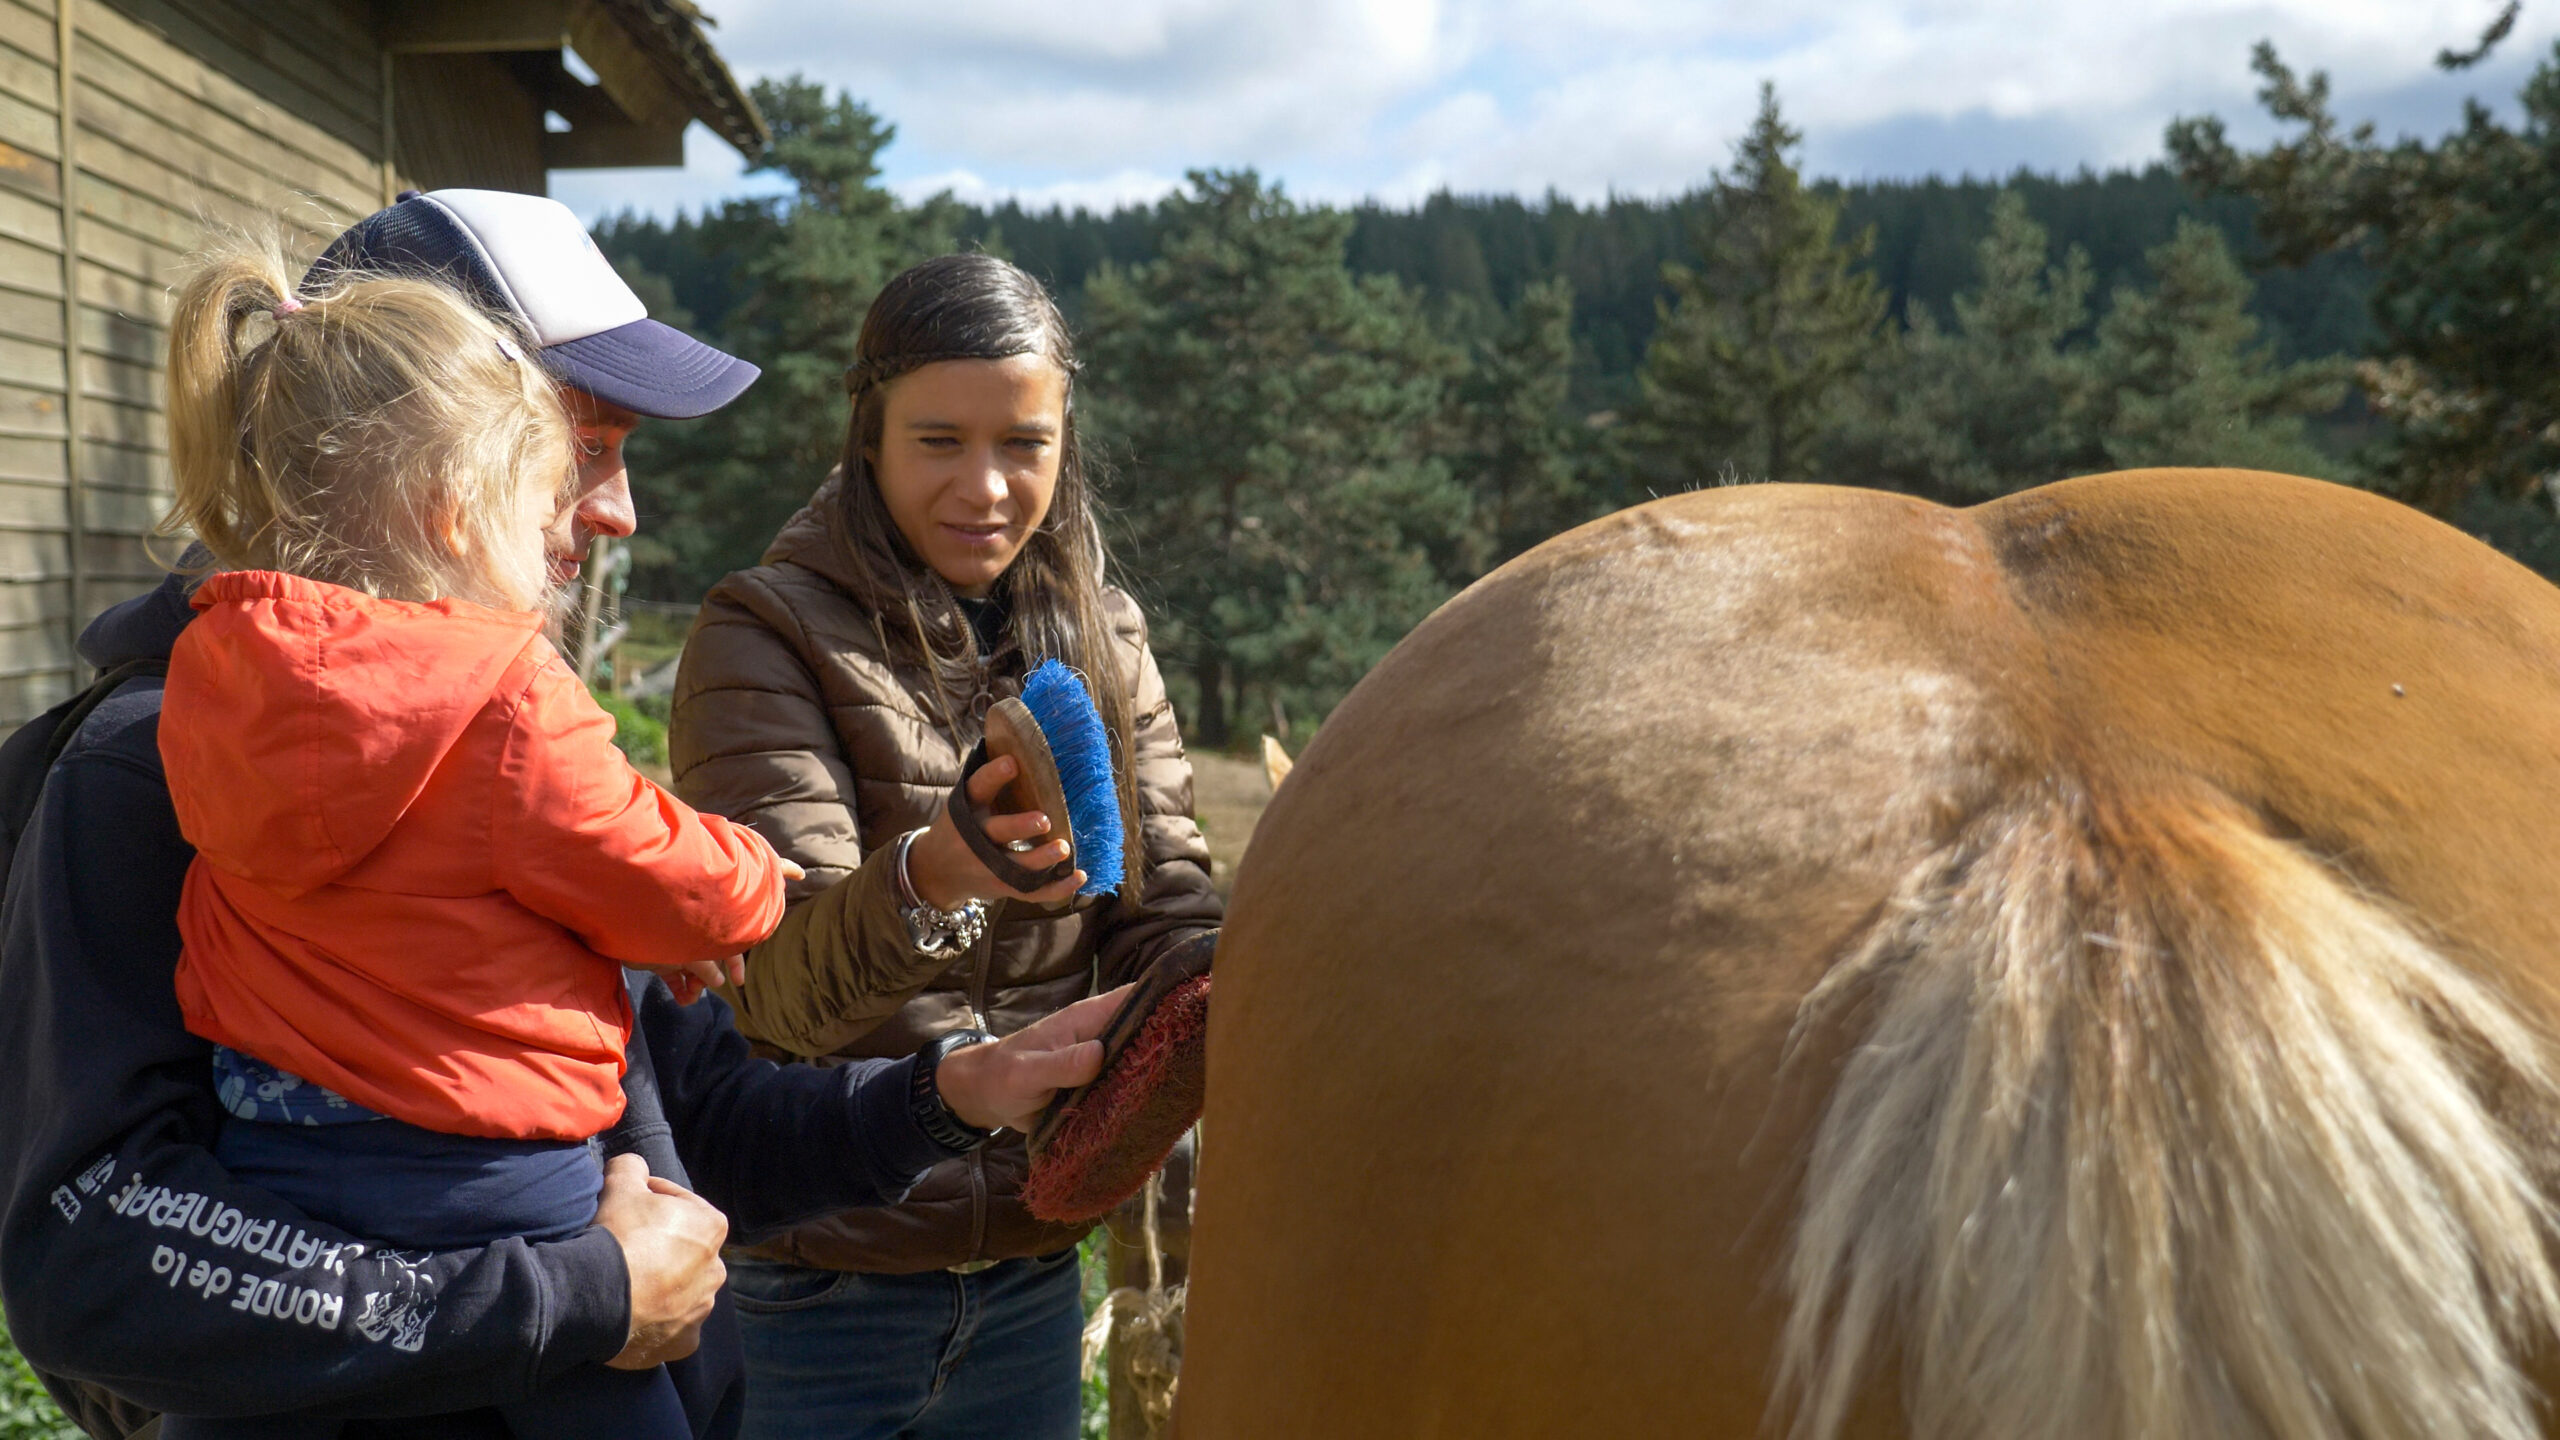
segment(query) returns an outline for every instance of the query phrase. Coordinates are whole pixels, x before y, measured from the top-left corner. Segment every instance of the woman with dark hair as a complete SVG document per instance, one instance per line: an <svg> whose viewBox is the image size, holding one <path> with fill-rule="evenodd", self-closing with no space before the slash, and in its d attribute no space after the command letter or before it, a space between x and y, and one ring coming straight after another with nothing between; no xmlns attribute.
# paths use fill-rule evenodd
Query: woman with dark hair
<svg viewBox="0 0 2560 1440"><path fill-rule="evenodd" d="M671 734L678 792L694 806L747 823L807 871L775 936L749 953L744 985L731 990L742 1029L779 1058L895 1056L1012 1032L1084 996L1129 980L1222 917L1191 806L1191 774L1137 605L1104 580L1106 557L1077 438L1072 345L1060 314L1037 280L987 255L951 255L918 265L888 283L866 317L847 382L853 411L843 460L753 569L729 576L708 596L680 667ZM729 1281L747 1334L750 1440L856 1437L1072 1437L1078 1426L1078 1228L1036 1221L1017 1198L1027 1162L1020 1135L1007 1135L927 1174L901 1206L835 1215L732 1257ZM1051 656L1082 673L1112 737L1127 834L1128 877L1117 894L1077 897L1080 874L1025 893L1002 884L954 830L945 805L991 705ZM1066 816L997 813L983 828L1037 873L1068 857ZM984 811L1013 772L1001 757L971 777L969 797Z"/></svg>

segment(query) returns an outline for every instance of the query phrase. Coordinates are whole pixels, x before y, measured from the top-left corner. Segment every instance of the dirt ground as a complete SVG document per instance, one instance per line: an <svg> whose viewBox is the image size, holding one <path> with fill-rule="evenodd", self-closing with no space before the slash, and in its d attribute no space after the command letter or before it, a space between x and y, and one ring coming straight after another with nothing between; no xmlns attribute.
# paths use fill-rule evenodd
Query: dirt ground
<svg viewBox="0 0 2560 1440"><path fill-rule="evenodd" d="M1222 896L1228 892L1255 825L1271 794L1260 763L1195 749L1189 756L1195 775L1195 809L1212 854L1212 880Z"/></svg>

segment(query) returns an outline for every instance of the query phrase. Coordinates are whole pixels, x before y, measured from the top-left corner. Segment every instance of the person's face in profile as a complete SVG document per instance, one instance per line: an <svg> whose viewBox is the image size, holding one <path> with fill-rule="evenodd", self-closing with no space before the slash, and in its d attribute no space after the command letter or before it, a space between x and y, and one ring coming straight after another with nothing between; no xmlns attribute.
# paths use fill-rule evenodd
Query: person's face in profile
<svg viewBox="0 0 2560 1440"><path fill-rule="evenodd" d="M552 584L564 586L574 582L596 536L629 537L637 528L623 446L642 418L633 411L565 385L559 392L570 419L575 440L577 476L571 498L548 529L547 547Z"/></svg>

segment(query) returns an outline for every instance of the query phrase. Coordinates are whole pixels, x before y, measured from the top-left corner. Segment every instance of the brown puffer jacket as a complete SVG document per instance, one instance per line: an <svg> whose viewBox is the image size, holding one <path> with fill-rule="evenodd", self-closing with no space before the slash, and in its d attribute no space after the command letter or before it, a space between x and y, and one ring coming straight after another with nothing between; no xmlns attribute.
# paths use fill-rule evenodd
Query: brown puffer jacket
<svg viewBox="0 0 2560 1440"><path fill-rule="evenodd" d="M916 955L894 900L893 841L931 819L979 736L973 718L962 735L947 734L926 699L933 684L899 614L877 624L867 597L897 593L885 557L860 557L846 537L838 480L831 478L784 528L757 568L730 575L710 593L686 646L675 691L670 740L677 792L695 807L748 824L807 870L779 932L749 953L746 984L727 991L743 1031L771 1056L823 1060L911 1054L933 1035L975 1023L1005 1035L1081 997L1133 978L1178 942L1221 921L1204 844L1192 815L1192 775L1137 606L1117 589L1106 598L1125 682L1130 687L1145 873L1137 903L1092 896L1052 908L996 901L988 933L968 955L946 965ZM901 1273L1053 1252L1077 1241L1084 1230L1035 1221L1017 1199L1027 1160L1020 1135L1008 1131L973 1154L930 1171L900 1206L849 1211L804 1225L753 1248L759 1256L828 1269ZM1009 645L978 663L974 711L1017 690L1026 666ZM932 585L924 619L947 654L968 637L966 618L944 590Z"/></svg>

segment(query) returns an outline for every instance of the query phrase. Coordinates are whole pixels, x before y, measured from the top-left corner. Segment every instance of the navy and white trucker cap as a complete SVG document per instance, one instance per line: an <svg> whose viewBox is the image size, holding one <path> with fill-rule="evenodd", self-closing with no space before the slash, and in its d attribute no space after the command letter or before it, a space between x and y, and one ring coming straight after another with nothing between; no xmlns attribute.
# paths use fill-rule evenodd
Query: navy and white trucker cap
<svg viewBox="0 0 2560 1440"><path fill-rule="evenodd" d="M509 317L536 339L542 364L558 381L645 416L692 419L735 400L760 374L759 368L653 320L565 204L545 197L477 189L404 192L396 203L363 219L332 242L311 267L299 288L313 294L342 271L430 276L461 289L493 314Z"/></svg>

